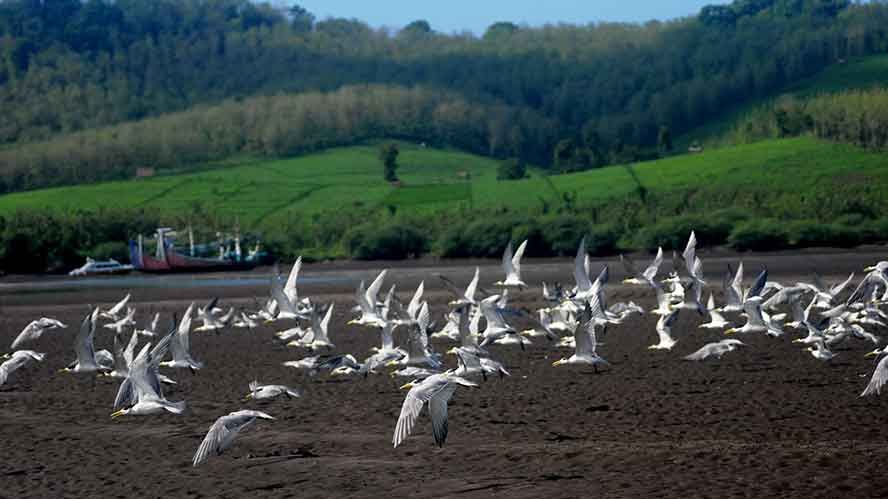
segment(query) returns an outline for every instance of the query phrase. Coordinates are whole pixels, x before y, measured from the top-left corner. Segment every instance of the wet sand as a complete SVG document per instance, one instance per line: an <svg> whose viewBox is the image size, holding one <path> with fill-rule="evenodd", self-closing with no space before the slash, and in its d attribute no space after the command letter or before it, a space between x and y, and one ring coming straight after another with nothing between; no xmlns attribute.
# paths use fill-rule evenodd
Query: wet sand
<svg viewBox="0 0 888 499"><path fill-rule="evenodd" d="M845 344L831 363L820 362L792 342L795 332L778 339L754 335L741 338L750 345L718 361L697 364L680 360L707 342L721 339L721 333L696 328L706 319L683 312L674 331L679 342L671 352L653 352L655 315L636 316L607 332L599 351L613 366L600 374L581 368L550 366L553 361L571 354L538 341L524 353L517 347L493 347L493 354L513 373L511 377L486 381L479 390L459 389L450 404L450 434L443 450L434 446L429 419L424 411L412 436L396 450L390 442L404 393L397 388L406 381L382 375L360 378L311 377L280 364L309 355L308 351L285 347L271 336L285 324L216 333L192 333L192 354L207 366L199 372L165 370L180 383L166 395L189 403L185 415L109 418L118 380L57 373L73 356L71 343L88 304L109 305L131 289L141 322L153 311L182 313L189 300L219 296L222 305L249 306L268 292L262 284L176 288L26 289L30 280L18 278L0 280L0 345L7 346L28 321L46 314L72 325L68 330L50 332L26 347L48 353L46 362L16 371L0 390L0 436L4 457L0 463L1 497L409 497L883 497L888 484L883 468L888 459L888 397L859 399L874 365L862 355L873 347L858 341ZM337 351L364 358L379 340L376 331L346 325L355 281L372 278L385 264L307 265L304 276L318 279L300 287L300 294L336 306L330 334ZM766 261L773 280L789 282L808 277L814 268L831 281L883 258L878 251L743 256L750 279ZM279 419L248 428L226 453L192 469L190 460L209 426L218 416L243 408L262 409ZM387 283L397 282L401 297L407 299L420 279L425 279L434 317L441 322L447 296L433 273L440 272L460 283L468 282L475 264L416 262L391 269ZM570 260L527 261L523 270L532 287L514 298L513 305L532 308L541 306L539 280L571 281ZM304 391L303 398L262 403L240 401L254 377L261 382L288 384ZM649 308L654 299L646 289L613 285L608 294L610 301L633 300ZM735 256L702 253L709 285L720 286L722 272ZM482 262L482 285L500 278L495 262ZM97 348L111 348L112 334L104 328L95 335ZM623 276L618 265L612 267L613 283ZM268 268L250 274L260 283ZM448 345L434 342L437 352Z"/></svg>

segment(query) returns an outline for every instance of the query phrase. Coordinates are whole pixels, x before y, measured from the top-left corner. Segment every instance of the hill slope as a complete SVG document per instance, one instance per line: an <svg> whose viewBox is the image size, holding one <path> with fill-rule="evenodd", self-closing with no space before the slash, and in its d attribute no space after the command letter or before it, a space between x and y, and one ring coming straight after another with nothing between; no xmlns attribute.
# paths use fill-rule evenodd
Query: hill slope
<svg viewBox="0 0 888 499"><path fill-rule="evenodd" d="M463 153L401 144L400 168L398 172L405 185L399 189L384 183L375 145L340 148L294 159L251 161L205 172L17 193L0 197L0 215L27 208L72 209L96 209L100 207L137 208L180 214L196 209L240 220L246 227L271 227L290 217L302 217L351 207L365 209L392 207L414 213L461 208L487 209L501 206L538 211L545 202L556 202L566 193L575 194L578 203L597 203L635 198L640 188L650 195L665 196L692 193L699 199L717 199L722 193L752 191L813 199L820 195L855 197L851 190L856 185L867 185L866 196L888 198L888 156L807 138L761 142L627 166L608 167L580 173L545 177L534 173L526 180L503 182L495 180L496 161ZM468 172L468 181L457 172Z"/></svg>
<svg viewBox="0 0 888 499"><path fill-rule="evenodd" d="M884 87L888 82L888 55L876 55L856 58L843 63L830 66L820 73L792 84L766 98L753 99L728 109L715 118L677 138L675 144L677 151L684 152L693 141L709 145L716 144L748 113L783 96L803 98L852 90L862 90L878 87Z"/></svg>

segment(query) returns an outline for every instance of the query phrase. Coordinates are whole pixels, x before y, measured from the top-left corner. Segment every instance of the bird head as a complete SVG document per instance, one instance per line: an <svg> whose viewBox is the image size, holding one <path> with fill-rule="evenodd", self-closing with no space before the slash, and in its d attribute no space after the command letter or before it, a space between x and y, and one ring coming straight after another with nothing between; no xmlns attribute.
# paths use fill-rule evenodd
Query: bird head
<svg viewBox="0 0 888 499"><path fill-rule="evenodd" d="M248 401L252 399L253 399L254 396L252 392L250 393L248 393L243 399L243 401Z"/></svg>
<svg viewBox="0 0 888 499"><path fill-rule="evenodd" d="M130 409L122 409L115 412L110 415L112 419L115 419L127 414L130 412Z"/></svg>
<svg viewBox="0 0 888 499"><path fill-rule="evenodd" d="M401 390L406 389L412 388L412 387L416 386L417 383L416 380L415 380L405 384L400 387Z"/></svg>

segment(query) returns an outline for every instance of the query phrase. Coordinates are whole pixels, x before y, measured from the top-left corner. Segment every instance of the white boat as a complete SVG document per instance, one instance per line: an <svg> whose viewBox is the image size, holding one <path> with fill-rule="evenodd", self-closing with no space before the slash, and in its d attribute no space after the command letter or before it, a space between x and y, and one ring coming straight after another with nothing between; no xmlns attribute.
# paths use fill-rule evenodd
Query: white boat
<svg viewBox="0 0 888 499"><path fill-rule="evenodd" d="M124 265L113 259L105 261L97 261L87 257L87 262L81 267L68 272L70 276L103 275L123 274L128 273L135 268L131 265Z"/></svg>

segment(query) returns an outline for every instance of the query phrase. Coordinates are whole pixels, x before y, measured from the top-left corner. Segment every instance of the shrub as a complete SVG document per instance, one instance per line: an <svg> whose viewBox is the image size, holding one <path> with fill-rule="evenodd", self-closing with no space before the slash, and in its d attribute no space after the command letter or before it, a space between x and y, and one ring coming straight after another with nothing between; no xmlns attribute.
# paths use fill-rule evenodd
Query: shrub
<svg viewBox="0 0 888 499"><path fill-rule="evenodd" d="M685 246L691 231L695 232L700 246L713 246L723 244L727 241L734 224L727 218L704 217L696 215L690 215L663 219L652 225L642 228L635 236L633 242L635 247L641 249L653 249L661 246L666 250L682 250Z"/></svg>
<svg viewBox="0 0 888 499"><path fill-rule="evenodd" d="M826 224L813 221L799 221L788 224L787 229L789 244L795 247L838 247L847 248L859 245L861 240L860 229L838 224Z"/></svg>
<svg viewBox="0 0 888 499"><path fill-rule="evenodd" d="M421 255L428 249L428 241L425 235L416 228L405 224L394 223L380 227L376 224L369 224L358 227L348 232L345 237L349 252L353 258L361 260L398 260Z"/></svg>
<svg viewBox="0 0 888 499"><path fill-rule="evenodd" d="M492 258L501 256L504 249L512 236L512 232L515 222L512 217L499 214L491 217L480 217L476 220L461 228L458 225L446 230L438 240L438 252L441 256L450 258L463 257L479 257Z"/></svg>
<svg viewBox="0 0 888 499"><path fill-rule="evenodd" d="M129 262L129 248L127 242L121 241L109 241L98 244L88 251L81 253L84 258L88 256L98 260L114 259L122 263Z"/></svg>
<svg viewBox="0 0 888 499"><path fill-rule="evenodd" d="M589 225L588 221L574 215L566 214L560 214L542 218L540 223L544 230L545 237L548 245L551 249L553 255L562 256L571 256L575 254L578 245L580 241L587 233Z"/></svg>
<svg viewBox="0 0 888 499"><path fill-rule="evenodd" d="M787 234L783 226L783 222L772 219L758 219L739 224L730 234L728 241L729 245L733 248L742 251L752 250L761 251L782 249L787 247L789 243Z"/></svg>

